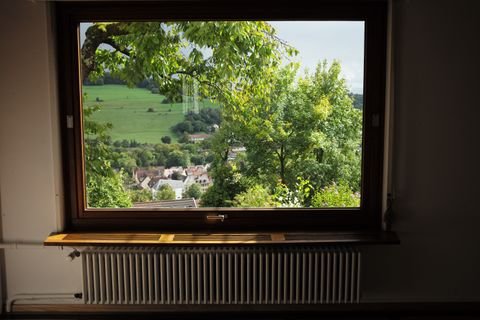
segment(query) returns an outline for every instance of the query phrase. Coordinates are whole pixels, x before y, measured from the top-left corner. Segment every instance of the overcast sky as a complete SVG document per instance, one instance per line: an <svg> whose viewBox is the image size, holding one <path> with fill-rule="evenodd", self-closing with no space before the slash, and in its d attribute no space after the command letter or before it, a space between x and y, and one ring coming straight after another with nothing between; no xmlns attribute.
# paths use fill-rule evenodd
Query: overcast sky
<svg viewBox="0 0 480 320"><path fill-rule="evenodd" d="M275 27L278 36L299 50L298 58L303 68L308 68L309 71L313 72L318 62L324 59L330 62L336 59L340 61L342 68L343 74L352 91L356 93L362 93L363 89L364 43L364 22L350 21L343 22L337 21L304 21L284 22L269 22Z"/></svg>
<svg viewBox="0 0 480 320"><path fill-rule="evenodd" d="M343 75L346 79L351 91L358 93L363 93L364 47L364 22L352 21L296 21L290 22L282 21L269 22L276 28L277 36L299 50L299 54L296 58L301 64L301 74L305 68L313 72L318 62L324 59L330 62L336 59L340 61ZM81 43L83 43L85 30L90 24L86 23L81 23Z"/></svg>

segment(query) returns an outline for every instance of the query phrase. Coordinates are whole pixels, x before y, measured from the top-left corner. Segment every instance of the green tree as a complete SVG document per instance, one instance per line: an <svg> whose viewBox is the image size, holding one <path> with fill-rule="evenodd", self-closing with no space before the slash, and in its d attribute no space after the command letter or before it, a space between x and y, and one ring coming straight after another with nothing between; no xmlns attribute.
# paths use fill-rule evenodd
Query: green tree
<svg viewBox="0 0 480 320"><path fill-rule="evenodd" d="M161 136L161 141L166 144L170 144L171 142L171 137L169 136L163 136L162 138Z"/></svg>
<svg viewBox="0 0 480 320"><path fill-rule="evenodd" d="M178 166L185 167L189 165L189 157L188 153L183 152L179 150L174 150L169 153L167 157L166 164L167 167L171 167Z"/></svg>
<svg viewBox="0 0 480 320"><path fill-rule="evenodd" d="M223 165L217 165L212 174L214 178L214 183L202 194L201 201L201 207L231 207L235 196L240 193L245 191L247 187L247 183L238 170L230 164L225 164Z"/></svg>
<svg viewBox="0 0 480 320"><path fill-rule="evenodd" d="M355 190L359 190L360 176L361 111L353 107L345 81L341 76L340 64L335 61L329 66L325 61L318 65L314 75L307 74L296 81L296 69L293 64L284 68L272 79L273 90L271 99L253 99L248 103L256 105L255 110L240 110L227 118L236 126L231 126L233 134L247 149L246 176L255 177L259 181L273 188L279 181L289 188L293 188L298 177L302 177L312 183L315 188L320 188L334 181L344 180Z"/></svg>
<svg viewBox="0 0 480 320"><path fill-rule="evenodd" d="M111 151L110 147L106 142L108 139L107 131L111 128L111 124L102 124L91 120L92 114L100 109L99 105L94 107L84 108L84 122L85 144L85 160L87 205L91 208L100 208L131 207L132 203L128 193L125 189L123 183L123 171L116 172L112 167L110 160Z"/></svg>
<svg viewBox="0 0 480 320"><path fill-rule="evenodd" d="M150 190L142 189L140 190L130 190L129 195L130 193L130 197L132 200L132 202L147 202L152 200L152 193Z"/></svg>
<svg viewBox="0 0 480 320"><path fill-rule="evenodd" d="M270 86L269 77L280 64L282 56L296 54L296 50L279 41L271 24L261 21L232 21L184 22L124 22L94 23L87 29L81 57L83 78L99 78L107 70L116 77L126 81L129 85L134 86L147 78L151 78L161 91L168 96L178 93L182 84L195 82L198 86L199 96L219 99L224 102L226 108L243 108L241 97L245 95L260 96L268 93ZM115 50L103 48L100 44L107 44Z"/></svg>
<svg viewBox="0 0 480 320"><path fill-rule="evenodd" d="M295 50L285 45L276 37L274 29L268 23L259 21L227 22L122 22L94 23L87 29L85 39L81 51L82 76L84 80L101 78L107 70L115 78L124 81L132 87L146 79L152 79L150 87L158 87L160 91L168 97L177 97L183 84L197 84L200 96L219 100L229 111L246 107L243 101L245 96L261 96L267 94L270 88L269 77L279 65L283 54L293 55ZM109 155L106 151L100 161L88 161L98 159L87 149L87 178L95 176L96 172L103 170L114 172L109 167ZM180 157L165 157L167 165L185 165ZM144 165L152 163L152 157L148 155L138 162ZM119 202L122 203L121 188L113 188L119 192ZM108 44L113 50L104 48L101 44ZM130 147L128 141L123 141L122 146ZM188 136L183 135L183 140L188 143ZM112 199L117 196L111 193ZM117 182L121 180L115 175ZM205 55L204 51L211 52Z"/></svg>
<svg viewBox="0 0 480 320"><path fill-rule="evenodd" d="M200 154L193 154L190 159L192 164L197 165L201 165L205 163L205 156L204 156Z"/></svg>
<svg viewBox="0 0 480 320"><path fill-rule="evenodd" d="M360 207L360 194L352 191L349 186L343 183L337 184L333 183L332 185L327 186L323 188L315 194L312 200L312 207Z"/></svg>
<svg viewBox="0 0 480 320"><path fill-rule="evenodd" d="M155 194L155 199L158 200L175 200L176 196L175 192L171 186L167 184L163 184L165 185L160 186L156 193Z"/></svg>
<svg viewBox="0 0 480 320"><path fill-rule="evenodd" d="M278 205L273 195L271 195L267 188L261 185L255 185L245 191L235 196L233 203L234 207L256 208L267 207L277 207Z"/></svg>
<svg viewBox="0 0 480 320"><path fill-rule="evenodd" d="M189 198L200 199L202 194L202 191L200 185L196 183L193 184L187 188L186 192L185 190L184 198Z"/></svg>

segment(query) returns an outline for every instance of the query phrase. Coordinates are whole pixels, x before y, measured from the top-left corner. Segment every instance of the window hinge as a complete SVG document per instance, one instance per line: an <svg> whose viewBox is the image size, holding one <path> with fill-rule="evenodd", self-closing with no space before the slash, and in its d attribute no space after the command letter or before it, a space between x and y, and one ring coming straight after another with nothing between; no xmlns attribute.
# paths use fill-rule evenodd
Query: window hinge
<svg viewBox="0 0 480 320"><path fill-rule="evenodd" d="M67 115L66 119L67 121L67 127L68 129L72 129L74 127L73 120L73 116L71 115Z"/></svg>

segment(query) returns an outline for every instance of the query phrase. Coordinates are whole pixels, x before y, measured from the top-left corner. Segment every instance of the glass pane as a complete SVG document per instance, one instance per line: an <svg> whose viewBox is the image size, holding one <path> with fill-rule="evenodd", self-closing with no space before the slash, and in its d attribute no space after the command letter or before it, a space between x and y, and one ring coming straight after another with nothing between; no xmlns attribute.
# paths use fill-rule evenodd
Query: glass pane
<svg viewBox="0 0 480 320"><path fill-rule="evenodd" d="M267 207L318 208L359 207L361 190L362 127L364 56L364 21L201 21L183 22L117 22L80 24L81 46L85 166L87 208L166 208L235 207L250 208Z"/></svg>

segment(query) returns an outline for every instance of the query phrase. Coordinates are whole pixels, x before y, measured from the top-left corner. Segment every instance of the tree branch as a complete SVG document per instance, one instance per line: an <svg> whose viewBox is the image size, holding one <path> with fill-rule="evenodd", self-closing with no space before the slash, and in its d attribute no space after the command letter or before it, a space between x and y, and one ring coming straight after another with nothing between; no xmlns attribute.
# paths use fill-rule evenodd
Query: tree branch
<svg viewBox="0 0 480 320"><path fill-rule="evenodd" d="M112 23L103 25L94 24L87 29L86 33L86 37L81 49L82 79L86 79L96 67L96 61L95 52L102 43L109 44L117 50L125 54L125 50L121 50L112 37L126 35L129 33L118 23Z"/></svg>

